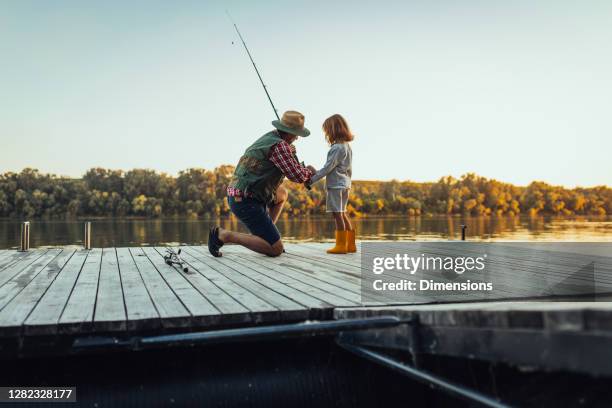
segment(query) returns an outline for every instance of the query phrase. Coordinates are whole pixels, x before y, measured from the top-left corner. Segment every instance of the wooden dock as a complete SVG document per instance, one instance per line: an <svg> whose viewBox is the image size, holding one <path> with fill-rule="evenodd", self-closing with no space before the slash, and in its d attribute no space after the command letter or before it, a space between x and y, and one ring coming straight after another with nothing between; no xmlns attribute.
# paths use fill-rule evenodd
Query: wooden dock
<svg viewBox="0 0 612 408"><path fill-rule="evenodd" d="M212 329L255 325L333 319L335 309L435 302L439 300L435 295L429 297L417 294L401 301L362 301L361 280L361 252L337 256L324 253L329 244L315 243L286 244L286 253L276 258L265 257L238 246L225 246L223 258L213 258L204 246L182 246L182 256L190 268L187 273L164 262L165 247L97 248L88 251L78 248L37 249L24 252L0 250L0 338L24 336L177 330ZM510 298L520 298L537 277L531 258L513 248L501 261L502 268L510 268L513 276L499 293ZM605 279L598 285L609 289L608 276L612 276L612 262L606 260ZM471 299L467 293L448 298L457 301ZM587 262L574 255L576 265ZM512 260L511 268L504 265L507 260ZM562 273L560 265L556 273Z"/></svg>
<svg viewBox="0 0 612 408"><path fill-rule="evenodd" d="M182 256L189 269L187 273L164 262L165 247L96 248L89 250L74 247L37 249L24 252L0 250L0 358L9 359L27 355L71 353L76 343L97 336L129 342L133 338L199 331L203 332L298 323L314 320L362 319L374 316L390 316L403 321L416 320L393 329L368 330L341 334L338 338L345 342L413 351L418 347L425 353L472 356L499 361L509 361L612 375L612 354L607 351L612 344L612 302L549 303L535 302L486 302L459 304L418 305L435 302L435 298L414 297L407 302L363 302L361 283L361 254L329 255L324 252L329 243L286 244L286 253L276 259L260 255L238 246L225 246L223 258L213 258L204 246L182 246ZM519 269L533 268L534 259L520 252L510 252L515 279ZM592 358L576 361L568 351L573 344L580 345L584 353L593 350ZM599 279L607 290L612 263L606 258ZM513 285L517 298L525 291L526 279ZM585 260L568 254L578 266ZM421 339L415 347L415 329ZM566 345L560 347L556 339Z"/></svg>
<svg viewBox="0 0 612 408"><path fill-rule="evenodd" d="M181 246L183 259L188 263L189 272L185 273L180 268L166 265L163 258L165 248L143 247L121 248L95 248L89 251L75 248L37 249L26 252L0 250L0 338L44 335L155 331L179 329L204 329L293 322L315 319L331 319L335 308L363 306L360 299L360 283L359 254L345 255L345 263L336 262L316 245L289 245L286 254L278 258L265 257L236 246L225 247L223 258L212 258L204 246Z"/></svg>

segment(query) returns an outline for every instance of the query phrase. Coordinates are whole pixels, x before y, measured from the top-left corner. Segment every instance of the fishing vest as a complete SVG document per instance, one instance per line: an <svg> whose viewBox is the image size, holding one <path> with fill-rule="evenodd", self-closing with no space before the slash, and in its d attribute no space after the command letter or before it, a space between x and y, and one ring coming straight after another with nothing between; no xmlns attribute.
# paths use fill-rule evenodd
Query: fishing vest
<svg viewBox="0 0 612 408"><path fill-rule="evenodd" d="M276 144L282 140L276 131L271 131L258 139L248 148L240 159L233 176L230 182L229 186L241 190L245 195L250 194L256 199L267 204L274 201L277 189L284 179L283 173L268 159L270 149Z"/></svg>

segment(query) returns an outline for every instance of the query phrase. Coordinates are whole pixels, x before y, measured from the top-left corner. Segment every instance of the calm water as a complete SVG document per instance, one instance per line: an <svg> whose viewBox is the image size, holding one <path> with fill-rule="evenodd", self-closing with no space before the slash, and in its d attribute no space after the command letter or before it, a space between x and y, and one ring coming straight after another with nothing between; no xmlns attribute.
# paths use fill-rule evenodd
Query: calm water
<svg viewBox="0 0 612 408"><path fill-rule="evenodd" d="M548 217L456 217L436 216L432 217L370 217L354 221L359 239L376 240L399 240L460 239L462 223L468 225L467 238L474 240L543 240L566 241L612 241L612 217L599 217L595 218L581 217L562 218ZM215 223L228 228L244 231L236 219L230 218L208 220L175 218L153 219L109 219L92 220L92 245L96 247L177 244L204 244L207 240L208 228ZM83 237L83 220L36 220L31 222L31 247L38 247L70 245L81 245ZM329 241L333 236L333 223L327 218L307 218L291 219L287 218L279 221L279 229L285 241ZM20 222L11 220L0 220L0 249L17 248L19 243Z"/></svg>

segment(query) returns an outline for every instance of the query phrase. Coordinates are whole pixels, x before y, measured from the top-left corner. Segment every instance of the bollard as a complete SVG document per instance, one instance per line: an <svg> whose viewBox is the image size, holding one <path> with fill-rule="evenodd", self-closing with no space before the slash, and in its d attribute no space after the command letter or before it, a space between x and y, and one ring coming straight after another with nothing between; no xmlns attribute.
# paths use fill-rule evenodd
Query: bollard
<svg viewBox="0 0 612 408"><path fill-rule="evenodd" d="M30 244L30 222L26 221L21 224L21 234L20 251L25 251L29 250Z"/></svg>
<svg viewBox="0 0 612 408"><path fill-rule="evenodd" d="M91 222L87 221L89 222L85 222L84 227L84 249L89 250L91 249Z"/></svg>
<svg viewBox="0 0 612 408"><path fill-rule="evenodd" d="M461 225L461 240L464 241L466 240L466 233L467 225Z"/></svg>

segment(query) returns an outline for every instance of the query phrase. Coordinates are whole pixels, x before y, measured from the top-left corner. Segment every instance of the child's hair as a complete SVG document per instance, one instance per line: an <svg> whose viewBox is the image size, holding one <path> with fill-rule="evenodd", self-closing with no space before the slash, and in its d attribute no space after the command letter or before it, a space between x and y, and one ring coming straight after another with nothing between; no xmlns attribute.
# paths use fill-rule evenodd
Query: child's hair
<svg viewBox="0 0 612 408"><path fill-rule="evenodd" d="M349 142L353 140L354 136L351 132L347 122L340 114L334 114L325 120L322 126L327 141L330 145L339 142Z"/></svg>

